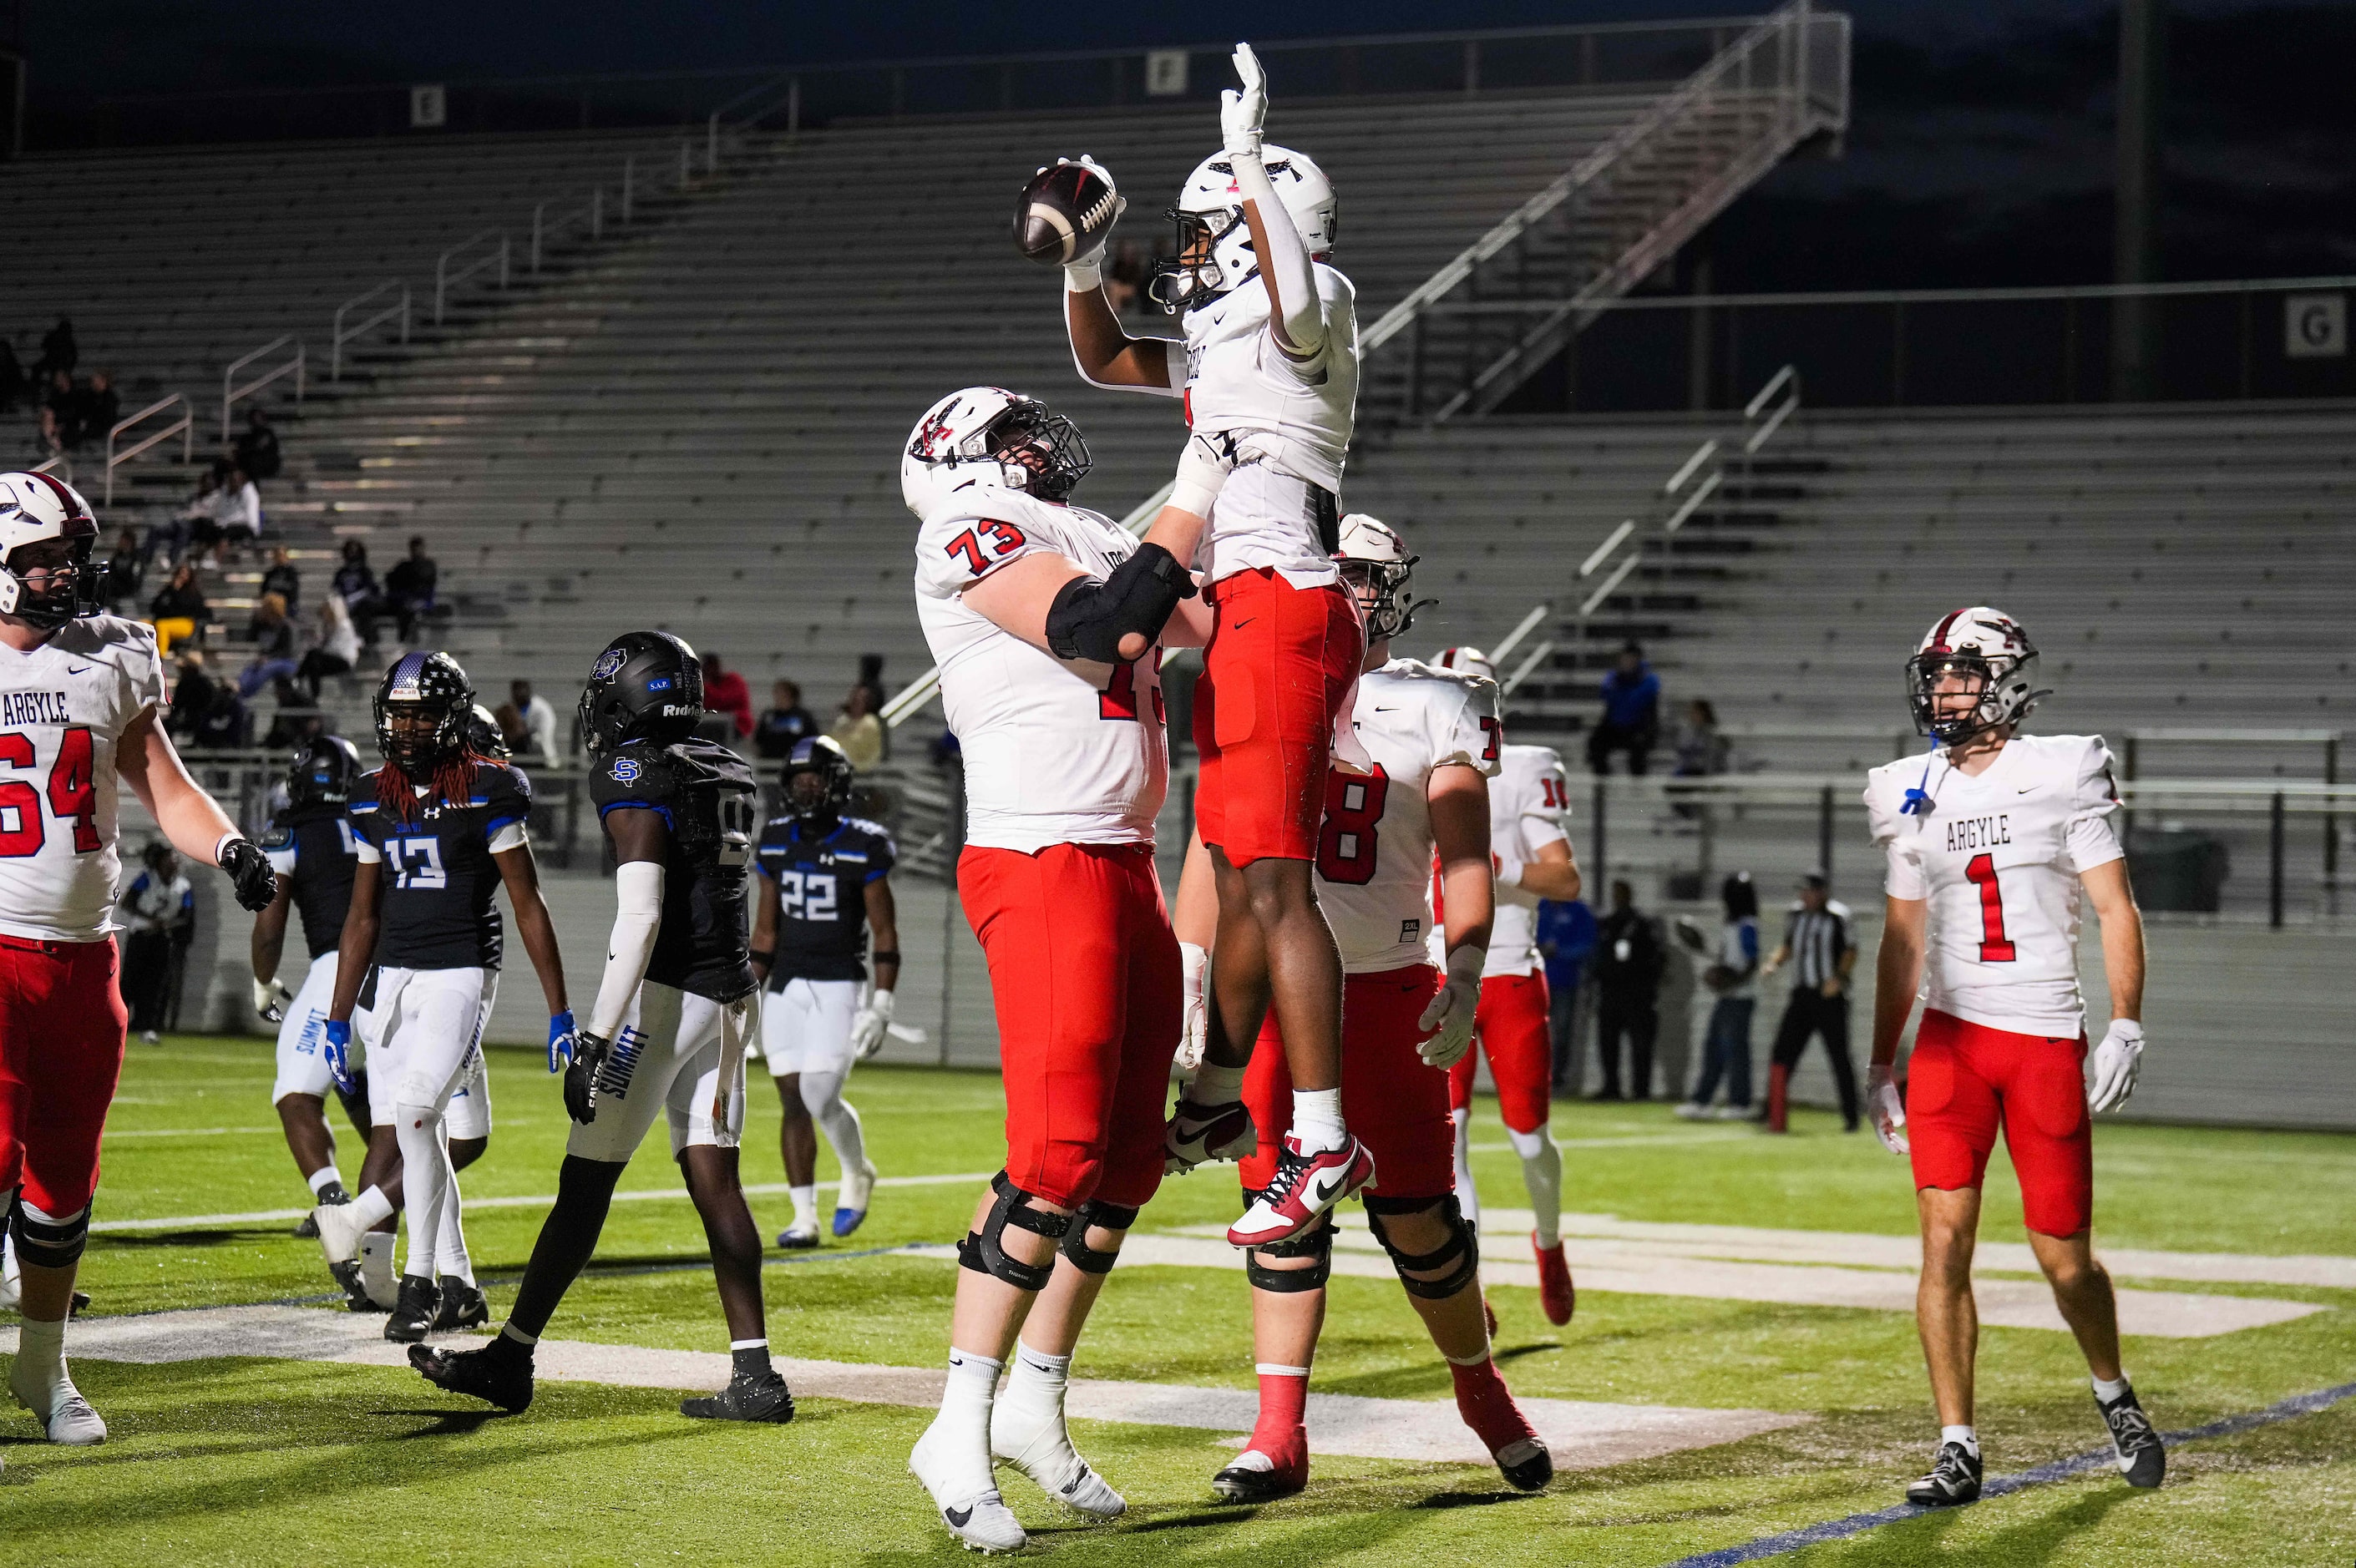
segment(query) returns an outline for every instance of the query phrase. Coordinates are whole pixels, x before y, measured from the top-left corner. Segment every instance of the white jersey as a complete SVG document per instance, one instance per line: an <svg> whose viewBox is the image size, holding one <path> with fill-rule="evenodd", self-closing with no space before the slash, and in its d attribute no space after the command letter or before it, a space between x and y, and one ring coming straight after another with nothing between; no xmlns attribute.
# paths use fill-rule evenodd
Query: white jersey
<svg viewBox="0 0 2356 1568"><path fill-rule="evenodd" d="M28 653L0 646L0 933L32 940L80 943L100 940L111 930L121 864L118 853L118 744L126 728L164 699L164 675L151 626L102 614L70 621Z"/></svg>
<svg viewBox="0 0 2356 1568"><path fill-rule="evenodd" d="M1569 811L1568 782L1560 758L1550 747L1513 743L1503 748L1502 771L1490 790L1491 849L1496 873L1495 912L1483 977L1529 975L1543 965L1536 946L1535 918L1539 899L1517 885L1522 868L1536 859L1538 849L1569 838L1562 823Z"/></svg>
<svg viewBox="0 0 2356 1568"><path fill-rule="evenodd" d="M1359 678L1353 718L1355 733L1376 766L1370 777L1333 772L1317 855L1318 894L1349 974L1376 973L1430 962L1425 943L1433 927L1432 886L1434 846L1428 800L1430 774L1438 767L1465 764L1492 778L1497 773L1501 735L1494 682L1436 669L1414 660L1396 659Z"/></svg>
<svg viewBox="0 0 2356 1568"><path fill-rule="evenodd" d="M1102 514L995 486L961 488L924 521L917 539L916 584L920 624L939 669L947 722L963 749L969 844L1030 853L1056 843L1150 843L1166 790L1168 767L1158 647L1125 666L1062 661L1005 631L962 602L963 590L1012 561L1038 553L1060 556L1093 577L1104 579L1137 548L1130 536Z"/></svg>
<svg viewBox="0 0 2356 1568"><path fill-rule="evenodd" d="M2110 817L2118 807L2108 750L2099 736L2014 736L1985 772L1969 777L1948 765L1944 750L1925 759L1918 753L1871 771L1865 794L1874 842L1887 851L1889 896L1929 901L1924 997L1926 1006L1986 1027L2030 1035L2075 1038L2084 1026L2077 963L2082 873L2123 857ZM1932 806L1922 815L1902 813L1907 790L1925 788Z"/></svg>
<svg viewBox="0 0 2356 1568"><path fill-rule="evenodd" d="M1353 431L1360 366L1354 286L1344 275L1323 263L1312 263L1326 325L1323 347L1314 359L1296 363L1286 357L1269 336L1269 293L1257 276L1183 318L1189 370L1185 393L1188 421L1194 432L1233 435L1242 465L1232 475L1215 507L1196 563L1214 581L1242 571L1273 567L1297 588L1336 581L1329 546L1319 539L1310 485L1337 497Z"/></svg>

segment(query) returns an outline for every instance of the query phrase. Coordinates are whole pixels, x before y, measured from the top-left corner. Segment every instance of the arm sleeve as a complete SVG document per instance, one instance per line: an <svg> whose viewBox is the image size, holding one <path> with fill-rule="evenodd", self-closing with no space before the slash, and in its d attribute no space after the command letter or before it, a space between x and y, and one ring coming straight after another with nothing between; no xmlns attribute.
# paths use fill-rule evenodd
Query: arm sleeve
<svg viewBox="0 0 2356 1568"><path fill-rule="evenodd" d="M1280 325L1284 339L1298 358L1311 358L1322 354L1326 343L1326 324L1313 264L1290 216L1276 194L1261 156L1232 155L1230 160L1240 197L1258 208L1269 254L1258 259L1269 283L1275 286L1283 313Z"/></svg>
<svg viewBox="0 0 2356 1568"><path fill-rule="evenodd" d="M2092 737L2074 768L2070 819L2066 830L2066 851L2072 871L2080 874L2125 857L2112 818L2120 808L2111 754L2101 737Z"/></svg>
<svg viewBox="0 0 2356 1568"><path fill-rule="evenodd" d="M916 591L926 597L947 601L1005 565L1037 552L1053 554L1066 558L1061 540L1043 534L1034 522L1023 523L948 514L927 520L919 531L916 547Z"/></svg>
<svg viewBox="0 0 2356 1568"><path fill-rule="evenodd" d="M617 910L609 942L608 955L588 1026L591 1032L609 1040L615 1039L644 978L659 931L666 869L659 862L629 861L616 869Z"/></svg>

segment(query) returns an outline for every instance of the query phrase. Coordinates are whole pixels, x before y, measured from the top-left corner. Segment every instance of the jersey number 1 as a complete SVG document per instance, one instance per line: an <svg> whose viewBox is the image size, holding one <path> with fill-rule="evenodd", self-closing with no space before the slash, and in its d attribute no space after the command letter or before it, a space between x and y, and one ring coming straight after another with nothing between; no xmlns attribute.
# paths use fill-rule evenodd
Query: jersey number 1
<svg viewBox="0 0 2356 1568"><path fill-rule="evenodd" d="M91 731L78 726L63 731L58 757L47 783L47 800L51 814L73 826L73 849L76 854L94 852L102 846L95 823L94 754ZM42 791L22 778L0 781L0 858L23 858L37 854L46 841ZM0 763L14 768L31 768L37 760L33 739L21 732L0 733ZM5 826L8 812L14 812L15 826Z"/></svg>
<svg viewBox="0 0 2356 1568"><path fill-rule="evenodd" d="M1983 937L1979 952L1980 961L1987 963L2013 962L2017 956L2015 945L2008 939L1997 869L1990 854L1983 853L1973 858L1965 867L1965 877L1979 889L1983 923Z"/></svg>

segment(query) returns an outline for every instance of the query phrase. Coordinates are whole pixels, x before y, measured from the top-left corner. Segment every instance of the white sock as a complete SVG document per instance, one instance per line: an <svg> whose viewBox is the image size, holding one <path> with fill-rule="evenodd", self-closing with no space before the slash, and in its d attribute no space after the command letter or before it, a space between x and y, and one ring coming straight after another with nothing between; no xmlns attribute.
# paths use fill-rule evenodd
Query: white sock
<svg viewBox="0 0 2356 1568"><path fill-rule="evenodd" d="M1232 1104L1241 1100L1247 1069L1221 1067L1205 1061L1197 1065L1185 1097L1199 1105L1213 1106Z"/></svg>
<svg viewBox="0 0 2356 1568"><path fill-rule="evenodd" d="M1975 1459L1981 1456L1974 1425L1945 1425L1941 1428L1940 1438L1941 1444L1954 1443L1961 1444Z"/></svg>
<svg viewBox="0 0 2356 1568"><path fill-rule="evenodd" d="M1066 1392L1071 1356L1048 1356L1018 1340L1004 1390L997 1403L1014 1415L1036 1425L1060 1417Z"/></svg>
<svg viewBox="0 0 2356 1568"><path fill-rule="evenodd" d="M1451 1113L1454 1126L1454 1149L1456 1192L1462 1217L1477 1236L1480 1223L1481 1205L1469 1162L1469 1109Z"/></svg>
<svg viewBox="0 0 2356 1568"><path fill-rule="evenodd" d="M990 1431L997 1379L1004 1364L999 1360L951 1348L941 1405L926 1436L939 1438L946 1454L957 1463L974 1466L973 1475L960 1478L961 1488L977 1493L992 1486Z"/></svg>
<svg viewBox="0 0 2356 1568"><path fill-rule="evenodd" d="M442 1209L442 1221L435 1247L435 1267L438 1277L458 1277L470 1286L476 1284L463 1227L458 1191L454 1179Z"/></svg>
<svg viewBox="0 0 2356 1568"><path fill-rule="evenodd" d="M1544 1125L1528 1134L1508 1130L1508 1136L1522 1163L1526 1187L1532 1200L1536 1245L1548 1251L1559 1243L1560 1192L1562 1163L1558 1147L1552 1139L1549 1127Z"/></svg>
<svg viewBox="0 0 2356 1568"><path fill-rule="evenodd" d="M394 1260L396 1238L394 1232L370 1231L360 1237L359 1254L362 1286L371 1300L390 1306L395 1297Z"/></svg>
<svg viewBox="0 0 2356 1568"><path fill-rule="evenodd" d="M27 1317L20 1320L18 1349L8 1384L12 1390L45 1424L62 1395L74 1392L64 1357L63 1347L66 1321L47 1322Z"/></svg>
<svg viewBox="0 0 2356 1568"><path fill-rule="evenodd" d="M2105 1403L2115 1401L2130 1391L2131 1386L2123 1368L2121 1375L2115 1382L2090 1377L2091 1385L2096 1396Z"/></svg>
<svg viewBox="0 0 2356 1568"><path fill-rule="evenodd" d="M339 1184L339 1174L332 1162L311 1173L307 1179L309 1187L315 1197L322 1193L328 1186Z"/></svg>
<svg viewBox="0 0 2356 1568"><path fill-rule="evenodd" d="M10 1189L0 1202L0 1277L5 1277L12 1296L20 1282L20 1270L13 1233L13 1227L5 1223L5 1212L14 1206L16 1189Z"/></svg>
<svg viewBox="0 0 2356 1568"><path fill-rule="evenodd" d="M353 1201L353 1218L365 1227L373 1227L394 1213L394 1207L381 1189L372 1185L360 1193Z"/></svg>
<svg viewBox="0 0 2356 1568"><path fill-rule="evenodd" d="M845 1176L862 1170L865 1161L863 1129L856 1112L842 1097L844 1074L804 1072L800 1079L804 1107L826 1137Z"/></svg>
<svg viewBox="0 0 2356 1568"><path fill-rule="evenodd" d="M442 1230L444 1210L454 1186L440 1136L442 1115L431 1107L415 1104L397 1105L397 1136L403 1160L402 1177L409 1236L404 1275L433 1281L436 1275L436 1251Z"/></svg>
<svg viewBox="0 0 2356 1568"><path fill-rule="evenodd" d="M1322 1091L1294 1090L1291 1133L1302 1154L1315 1154L1342 1147L1348 1136L1343 1118L1339 1088Z"/></svg>
<svg viewBox="0 0 2356 1568"><path fill-rule="evenodd" d="M815 1230L817 1226L816 1185L790 1187L789 1195L793 1205L794 1214L790 1229L795 1230Z"/></svg>

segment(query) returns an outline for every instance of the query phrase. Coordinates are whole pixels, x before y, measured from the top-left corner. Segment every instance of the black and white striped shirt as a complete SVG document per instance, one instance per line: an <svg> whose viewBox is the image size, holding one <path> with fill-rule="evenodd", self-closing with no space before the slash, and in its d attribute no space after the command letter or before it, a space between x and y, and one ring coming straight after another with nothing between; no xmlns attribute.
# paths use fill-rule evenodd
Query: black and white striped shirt
<svg viewBox="0 0 2356 1568"><path fill-rule="evenodd" d="M1840 960L1850 945L1847 909L1837 901L1828 901L1823 909L1815 912L1795 904L1792 910L1785 940L1794 971L1795 989L1818 990L1826 979L1840 976Z"/></svg>

